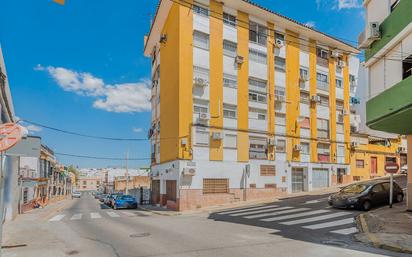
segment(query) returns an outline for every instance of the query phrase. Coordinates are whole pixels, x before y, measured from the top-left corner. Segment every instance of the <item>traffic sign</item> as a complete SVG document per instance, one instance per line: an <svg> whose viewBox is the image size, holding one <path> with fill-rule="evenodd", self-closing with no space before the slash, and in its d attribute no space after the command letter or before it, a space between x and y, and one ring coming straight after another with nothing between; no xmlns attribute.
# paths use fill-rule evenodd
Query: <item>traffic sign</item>
<svg viewBox="0 0 412 257"><path fill-rule="evenodd" d="M21 126L21 125L13 123L6 123L0 125L0 152L6 151L18 143L23 137L26 132L26 129Z"/></svg>
<svg viewBox="0 0 412 257"><path fill-rule="evenodd" d="M399 170L399 164L398 164L394 162L389 162L385 164L385 170L387 173L391 173L392 174L397 173Z"/></svg>

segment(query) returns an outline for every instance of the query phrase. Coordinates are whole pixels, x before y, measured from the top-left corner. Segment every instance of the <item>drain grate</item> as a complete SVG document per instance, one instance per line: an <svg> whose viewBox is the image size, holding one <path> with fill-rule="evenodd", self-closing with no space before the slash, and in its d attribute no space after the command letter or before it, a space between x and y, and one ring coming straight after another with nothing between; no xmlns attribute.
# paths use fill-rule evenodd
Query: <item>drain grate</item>
<svg viewBox="0 0 412 257"><path fill-rule="evenodd" d="M28 245L26 244L18 244L16 245L5 245L1 246L1 248L5 249L12 248L25 247Z"/></svg>
<svg viewBox="0 0 412 257"><path fill-rule="evenodd" d="M129 237L134 238L146 237L150 236L150 233L145 232L143 233L138 233L130 234Z"/></svg>

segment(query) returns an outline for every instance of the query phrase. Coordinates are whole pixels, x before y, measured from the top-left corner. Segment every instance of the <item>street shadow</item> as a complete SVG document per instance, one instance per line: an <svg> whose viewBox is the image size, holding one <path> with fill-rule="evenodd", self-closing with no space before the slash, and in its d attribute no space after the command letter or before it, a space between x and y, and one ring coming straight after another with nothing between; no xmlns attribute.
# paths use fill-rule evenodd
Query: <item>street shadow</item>
<svg viewBox="0 0 412 257"><path fill-rule="evenodd" d="M112 208L103 203L100 203L100 208L103 209L110 209Z"/></svg>

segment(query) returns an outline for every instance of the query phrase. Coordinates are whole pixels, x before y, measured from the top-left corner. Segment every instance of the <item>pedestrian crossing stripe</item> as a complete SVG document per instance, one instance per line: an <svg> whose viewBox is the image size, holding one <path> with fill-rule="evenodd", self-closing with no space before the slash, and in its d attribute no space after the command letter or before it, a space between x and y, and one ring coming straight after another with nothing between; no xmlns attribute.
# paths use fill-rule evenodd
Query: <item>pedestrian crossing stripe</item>
<svg viewBox="0 0 412 257"><path fill-rule="evenodd" d="M342 229L331 231L330 232L332 233L344 235L348 235L359 232L357 228L355 227L352 227L348 228Z"/></svg>
<svg viewBox="0 0 412 257"><path fill-rule="evenodd" d="M314 217L301 219L285 222L279 223L282 225L295 225L307 223L316 222L323 220L335 218L352 214L349 212L338 212L336 213L328 214Z"/></svg>
<svg viewBox="0 0 412 257"><path fill-rule="evenodd" d="M311 211L307 212L294 214L277 217L262 219L260 220L262 221L269 222L285 220L289 219L298 218L302 218L300 217L315 215L329 212L331 211L325 210L314 210L316 211Z"/></svg>
<svg viewBox="0 0 412 257"><path fill-rule="evenodd" d="M50 221L53 222L55 221L59 221L64 218L65 215L57 215L52 218L48 220Z"/></svg>
<svg viewBox="0 0 412 257"><path fill-rule="evenodd" d="M69 219L72 220L80 220L82 218L82 214L80 212L79 214L75 214Z"/></svg>
<svg viewBox="0 0 412 257"><path fill-rule="evenodd" d="M318 229L320 229L332 227L344 225L354 223L354 219L352 218L349 218L345 219L328 222L312 225L307 226L303 226L303 228L315 230Z"/></svg>
<svg viewBox="0 0 412 257"><path fill-rule="evenodd" d="M120 215L114 212L107 212L107 214L111 217L120 217Z"/></svg>
<svg viewBox="0 0 412 257"><path fill-rule="evenodd" d="M241 209L237 209L226 211L220 212L217 214L222 215L226 215L235 213L251 211L258 210L269 209L277 207L280 207L277 205L270 205L268 206L262 206L246 208Z"/></svg>
<svg viewBox="0 0 412 257"><path fill-rule="evenodd" d="M308 208L297 208L295 209L290 207L286 210L280 211L276 210L275 212L267 213L259 215L255 215L243 217L249 219L250 219L254 217L256 218L270 216L275 216L279 215L292 213L297 212L305 211L307 210L311 210Z"/></svg>
<svg viewBox="0 0 412 257"><path fill-rule="evenodd" d="M90 216L92 219L96 219L101 218L101 215L100 214L96 212L92 212L91 214L90 212Z"/></svg>

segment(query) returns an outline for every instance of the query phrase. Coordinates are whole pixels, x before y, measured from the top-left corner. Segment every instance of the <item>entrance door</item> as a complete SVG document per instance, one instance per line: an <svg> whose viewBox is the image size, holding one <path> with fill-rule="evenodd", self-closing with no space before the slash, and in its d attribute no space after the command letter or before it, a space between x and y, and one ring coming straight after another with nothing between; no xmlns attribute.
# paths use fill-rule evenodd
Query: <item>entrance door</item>
<svg viewBox="0 0 412 257"><path fill-rule="evenodd" d="M293 193L297 192L301 192L304 191L304 172L303 168L292 168L292 191Z"/></svg>
<svg viewBox="0 0 412 257"><path fill-rule="evenodd" d="M312 185L314 189L323 188L325 188L329 186L329 170L327 169L313 169L312 174Z"/></svg>
<svg viewBox="0 0 412 257"><path fill-rule="evenodd" d="M166 198L167 200L176 201L176 180L166 180Z"/></svg>
<svg viewBox="0 0 412 257"><path fill-rule="evenodd" d="M371 168L370 173L371 171L371 176L375 176L377 173L377 157L371 157Z"/></svg>
<svg viewBox="0 0 412 257"><path fill-rule="evenodd" d="M342 184L343 182L343 176L346 175L346 170L342 168L338 168L337 171L337 182L338 184Z"/></svg>
<svg viewBox="0 0 412 257"><path fill-rule="evenodd" d="M151 197L152 203L157 204L160 202L160 180L152 180L151 191Z"/></svg>

